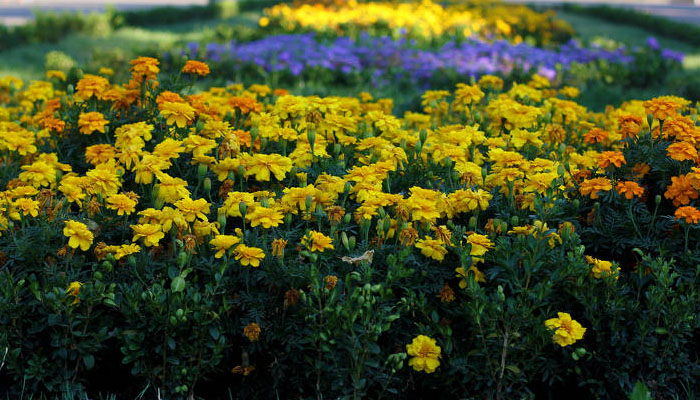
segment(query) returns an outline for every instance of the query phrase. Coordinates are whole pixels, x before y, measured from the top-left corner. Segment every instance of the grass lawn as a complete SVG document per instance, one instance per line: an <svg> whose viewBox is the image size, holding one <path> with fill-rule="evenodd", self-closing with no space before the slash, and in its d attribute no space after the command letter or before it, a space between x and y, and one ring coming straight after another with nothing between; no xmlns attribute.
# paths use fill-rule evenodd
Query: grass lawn
<svg viewBox="0 0 700 400"><path fill-rule="evenodd" d="M601 40L614 40L625 44L628 46L639 46L644 45L648 37L654 35L650 32L640 28L632 26L613 23L602 20L592 17L557 10L557 16L567 21L573 26L579 37L586 41ZM684 67L687 69L696 69L700 68L700 48L688 44L678 40L661 37L656 37L662 48L668 48L685 53Z"/></svg>
<svg viewBox="0 0 700 400"><path fill-rule="evenodd" d="M175 44L193 41L201 41L214 37L217 26L224 24L241 24L253 27L257 22L258 13L251 12L227 19L189 22L164 26L142 27L125 27L101 36L92 36L84 34L72 34L55 44L45 43L27 45L0 52L0 76L9 75L17 76L23 79L43 79L45 67L45 55L51 51L61 51L75 60L78 65L86 65L100 54L109 54L114 58L127 61L135 56L146 53L153 54L159 54L172 48Z"/></svg>

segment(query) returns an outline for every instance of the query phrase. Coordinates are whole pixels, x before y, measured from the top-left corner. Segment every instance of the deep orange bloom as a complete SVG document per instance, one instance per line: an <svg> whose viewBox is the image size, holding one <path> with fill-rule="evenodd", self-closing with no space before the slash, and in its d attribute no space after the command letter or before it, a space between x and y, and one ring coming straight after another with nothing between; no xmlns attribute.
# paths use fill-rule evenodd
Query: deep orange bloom
<svg viewBox="0 0 700 400"><path fill-rule="evenodd" d="M698 160L698 153L696 148L691 144L687 142L678 142L672 144L668 146L667 150L667 154L673 159L679 161L683 161L687 160L696 161Z"/></svg>
<svg viewBox="0 0 700 400"><path fill-rule="evenodd" d="M585 196L591 195L590 196L591 199L597 199L599 191L608 191L612 189L612 185L609 179L602 177L587 180L584 180L581 184L579 188L580 193Z"/></svg>
<svg viewBox="0 0 700 400"><path fill-rule="evenodd" d="M633 181L621 181L623 182L618 182L616 186L616 190L620 195L624 195L626 199L630 200L636 196L639 197L643 195L644 189L635 182Z"/></svg>
<svg viewBox="0 0 700 400"><path fill-rule="evenodd" d="M693 188L690 181L686 175L681 175L677 177L671 177L672 184L668 186L664 196L668 199L672 199L675 206L685 205L689 203L691 199L698 199L698 191Z"/></svg>
<svg viewBox="0 0 700 400"><path fill-rule="evenodd" d="M608 138L609 134L608 132L596 127L588 131L584 136L584 143L588 143L593 144L600 142Z"/></svg>
<svg viewBox="0 0 700 400"><path fill-rule="evenodd" d="M611 164L619 168L621 165L626 163L625 157L622 152L618 151L604 151L599 155L598 160L598 166L604 169L611 165Z"/></svg>
<svg viewBox="0 0 700 400"><path fill-rule="evenodd" d="M191 74L195 74L201 76L207 76L210 72L210 68L206 63L198 61L192 60L188 60L182 69L182 73Z"/></svg>
<svg viewBox="0 0 700 400"><path fill-rule="evenodd" d="M689 224L696 224L700 222L700 210L694 207L690 206L684 206L677 209L674 215L675 215L676 219L685 219L685 222Z"/></svg>
<svg viewBox="0 0 700 400"><path fill-rule="evenodd" d="M670 116L676 115L676 111L680 108L680 105L674 102L664 99L659 98L655 98L644 102L644 107L647 113L648 114L652 114L655 119L662 120L666 120Z"/></svg>

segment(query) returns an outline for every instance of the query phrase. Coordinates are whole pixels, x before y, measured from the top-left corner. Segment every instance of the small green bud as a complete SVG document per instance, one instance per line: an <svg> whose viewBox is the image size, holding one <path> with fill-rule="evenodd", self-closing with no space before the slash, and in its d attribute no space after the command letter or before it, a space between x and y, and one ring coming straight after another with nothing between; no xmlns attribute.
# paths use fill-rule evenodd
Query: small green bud
<svg viewBox="0 0 700 400"><path fill-rule="evenodd" d="M239 211L242 216L245 217L247 210L247 204L244 202L240 202L239 205Z"/></svg>

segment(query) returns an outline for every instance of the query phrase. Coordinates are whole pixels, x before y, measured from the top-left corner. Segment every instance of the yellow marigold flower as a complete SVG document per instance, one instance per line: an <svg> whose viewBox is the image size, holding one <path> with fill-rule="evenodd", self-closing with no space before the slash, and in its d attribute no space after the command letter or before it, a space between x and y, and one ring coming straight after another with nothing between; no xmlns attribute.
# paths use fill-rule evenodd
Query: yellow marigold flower
<svg viewBox="0 0 700 400"><path fill-rule="evenodd" d="M246 166L245 177L255 175L255 179L258 181L265 182L270 180L270 173L274 174L275 178L280 181L284 179L287 172L291 171L293 164L291 159L278 154L256 154L252 156L245 156L245 168Z"/></svg>
<svg viewBox="0 0 700 400"><path fill-rule="evenodd" d="M189 74L195 74L201 76L207 76L210 72L210 68L206 63L198 61L192 60L187 60L186 64L182 67L182 73Z"/></svg>
<svg viewBox="0 0 700 400"><path fill-rule="evenodd" d="M68 245L74 249L79 247L83 251L87 251L93 242L94 237L92 232L87 227L84 223L72 220L66 220L63 232L64 236L69 237Z"/></svg>
<svg viewBox="0 0 700 400"><path fill-rule="evenodd" d="M166 123L170 125L175 125L179 128L184 128L194 122L195 116L195 109L187 103L177 102L164 102L160 108L161 115L166 118Z"/></svg>
<svg viewBox="0 0 700 400"><path fill-rule="evenodd" d="M117 194L109 196L106 200L107 208L114 210L116 210L119 216L124 215L129 215L134 212L137 201L131 198L125 194Z"/></svg>
<svg viewBox="0 0 700 400"><path fill-rule="evenodd" d="M493 248L494 244L489 240L487 236L475 233L472 233L467 236L467 242L471 244L470 255L475 256L481 256L485 254L489 249Z"/></svg>
<svg viewBox="0 0 700 400"><path fill-rule="evenodd" d="M117 150L114 146L107 144L97 144L85 148L85 158L87 162L93 165L97 165L108 162L116 158Z"/></svg>
<svg viewBox="0 0 700 400"><path fill-rule="evenodd" d="M214 258L220 258L234 245L240 242L240 238L236 236L230 235L218 235L209 241L211 246L217 251Z"/></svg>
<svg viewBox="0 0 700 400"><path fill-rule="evenodd" d="M424 335L420 335L413 339L411 344L406 345L407 354L411 357L409 364L415 371L423 371L427 373L433 373L440 364L439 359L441 355L441 348L436 345L436 340Z"/></svg>
<svg viewBox="0 0 700 400"><path fill-rule="evenodd" d="M268 208L260 206L256 206L252 212L246 214L246 219L251 221L251 227L255 227L259 225L266 229L279 226L282 222L284 217L277 209L273 208Z"/></svg>
<svg viewBox="0 0 700 400"><path fill-rule="evenodd" d="M284 255L284 250L288 242L289 241L279 238L273 240L271 245L272 251L273 256L279 257L283 257Z"/></svg>
<svg viewBox="0 0 700 400"><path fill-rule="evenodd" d="M239 261L242 266L246 266L259 267L261 261L265 256L263 249L253 247L249 247L243 244L239 244L234 250L235 254L235 259Z"/></svg>
<svg viewBox="0 0 700 400"><path fill-rule="evenodd" d="M13 206L22 211L23 216L28 216L37 217L39 209L39 202L35 200L26 198L18 198L13 204Z"/></svg>
<svg viewBox="0 0 700 400"><path fill-rule="evenodd" d="M323 252L328 249L333 250L334 246L332 243L333 239L329 237L320 232L315 231L311 230L302 238L301 243L306 248L311 251Z"/></svg>
<svg viewBox="0 0 700 400"><path fill-rule="evenodd" d="M630 200L635 197L640 197L644 194L644 189L640 185L633 181L622 181L617 183L616 190L620 195L624 195L626 199Z"/></svg>
<svg viewBox="0 0 700 400"><path fill-rule="evenodd" d="M56 169L51 165L42 161L36 161L31 164L21 166L22 171L19 175L19 179L30 184L35 187L48 186L53 186L56 182Z"/></svg>
<svg viewBox="0 0 700 400"><path fill-rule="evenodd" d="M497 91L503 90L504 81L500 77L492 75L483 75L477 82L480 87Z"/></svg>
<svg viewBox="0 0 700 400"><path fill-rule="evenodd" d="M604 169L611 165L611 164L618 168L622 166L622 164L626 164L625 158L622 152L618 151L603 151L599 156L597 162L599 167Z"/></svg>
<svg viewBox="0 0 700 400"><path fill-rule="evenodd" d="M174 203L178 210L182 212L188 222L193 222L196 218L200 218L202 220L206 220L207 218L206 214L210 213L210 208L211 204L204 199L193 200L188 197L179 200Z"/></svg>
<svg viewBox="0 0 700 400"><path fill-rule="evenodd" d="M66 294L70 296L74 297L74 299L72 304L75 304L80 302L79 297L80 290L83 285L84 284L78 281L72 281L74 282L70 282L68 287L66 290Z"/></svg>
<svg viewBox="0 0 700 400"><path fill-rule="evenodd" d="M259 340L259 336L261 332L261 329L258 323L249 323L244 329L244 335L252 342Z"/></svg>
<svg viewBox="0 0 700 400"><path fill-rule="evenodd" d="M467 287L467 276L472 273L476 282L482 283L486 282L484 273L474 266L471 266L467 271L462 267L456 268L455 271L458 274L455 276L462 279L459 282L459 287L463 289Z"/></svg>
<svg viewBox="0 0 700 400"><path fill-rule="evenodd" d="M586 196L590 195L590 199L597 199L599 191L608 191L612 189L612 185L609 179L602 177L588 180L584 180L581 184L579 188L581 195Z"/></svg>
<svg viewBox="0 0 700 400"><path fill-rule="evenodd" d="M79 117L78 124L80 133L85 135L89 135L96 131L103 133L105 132L105 126L109 123L104 117L102 113L96 112L89 112L87 113L81 113Z"/></svg>
<svg viewBox="0 0 700 400"><path fill-rule="evenodd" d="M136 225L132 225L129 227L134 231L134 235L132 241L136 241L140 238L144 238L144 243L147 247L156 246L160 243L159 242L165 235L162 230L161 225L157 224L140 224Z"/></svg>
<svg viewBox="0 0 700 400"><path fill-rule="evenodd" d="M476 85L467 85L463 83L457 83L457 89L455 92L455 96L454 105L467 105L479 103L484 96L483 91Z"/></svg>
<svg viewBox="0 0 700 400"><path fill-rule="evenodd" d="M111 68L105 67L101 67L100 69L99 67L98 73L99 75L103 75L110 76L114 74L114 70Z"/></svg>
<svg viewBox="0 0 700 400"><path fill-rule="evenodd" d="M680 220L684 219L686 223L691 224L696 224L700 222L700 210L694 207L690 206L684 206L679 208L675 211L674 215L676 219Z"/></svg>
<svg viewBox="0 0 700 400"><path fill-rule="evenodd" d="M689 160L697 162L699 159L698 152L694 145L687 142L678 142L672 144L668 146L667 150L667 154L673 159L678 161L682 161Z"/></svg>
<svg viewBox="0 0 700 400"><path fill-rule="evenodd" d="M442 242L438 240L436 240L429 236L424 239L418 239L416 242L415 247L421 250L421 253L425 256L434 259L438 261L442 261L447 253L447 249L444 248Z"/></svg>
<svg viewBox="0 0 700 400"><path fill-rule="evenodd" d="M620 269L618 266L614 271L612 268L612 262L598 259L590 256L585 256L586 262L592 265L591 274L596 278L601 278L605 276L615 276L615 280L619 278L619 273Z"/></svg>
<svg viewBox="0 0 700 400"><path fill-rule="evenodd" d="M59 80L63 81L67 80L66 75L63 71L57 70L48 70L47 69L46 74L47 79L55 78Z"/></svg>
<svg viewBox="0 0 700 400"><path fill-rule="evenodd" d="M581 324L571 318L570 314L559 312L558 314L558 318L547 319L545 322L546 327L554 331L553 341L563 347L570 345L583 338L586 328L581 327Z"/></svg>
<svg viewBox="0 0 700 400"><path fill-rule="evenodd" d="M682 175L675 177L671 177L672 184L668 186L664 196L668 199L673 199L673 203L676 207L690 203L690 199L698 199L698 191L694 188L692 186L690 181L686 175Z"/></svg>
<svg viewBox="0 0 700 400"><path fill-rule="evenodd" d="M141 248L138 244L124 244L126 245L116 246L116 250L114 256L115 259L118 260L122 259L124 257L140 252Z"/></svg>

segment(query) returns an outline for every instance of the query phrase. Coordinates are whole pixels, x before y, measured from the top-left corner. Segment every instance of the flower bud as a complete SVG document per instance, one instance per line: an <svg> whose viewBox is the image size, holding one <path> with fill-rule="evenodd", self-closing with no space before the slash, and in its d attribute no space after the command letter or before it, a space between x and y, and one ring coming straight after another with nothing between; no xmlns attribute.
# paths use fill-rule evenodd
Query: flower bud
<svg viewBox="0 0 700 400"><path fill-rule="evenodd" d="M199 182L200 181L204 178L207 173L208 169L207 165L203 164L199 164L197 170L197 174Z"/></svg>
<svg viewBox="0 0 700 400"><path fill-rule="evenodd" d="M239 205L239 211L244 219L247 211L247 204L244 202L240 202Z"/></svg>

